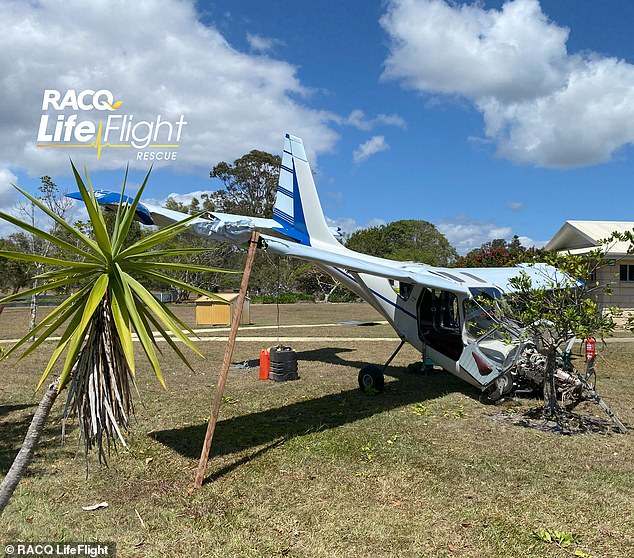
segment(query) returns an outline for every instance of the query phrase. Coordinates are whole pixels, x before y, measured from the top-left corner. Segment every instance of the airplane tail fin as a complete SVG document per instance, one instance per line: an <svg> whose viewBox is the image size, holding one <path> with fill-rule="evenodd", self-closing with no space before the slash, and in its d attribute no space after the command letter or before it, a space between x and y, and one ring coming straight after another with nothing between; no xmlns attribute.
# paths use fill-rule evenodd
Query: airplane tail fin
<svg viewBox="0 0 634 558"><path fill-rule="evenodd" d="M302 244L312 246L316 244L327 244L340 246L326 222L301 138L286 134L276 200L274 207L274 218L280 225L280 232L296 240Z"/></svg>

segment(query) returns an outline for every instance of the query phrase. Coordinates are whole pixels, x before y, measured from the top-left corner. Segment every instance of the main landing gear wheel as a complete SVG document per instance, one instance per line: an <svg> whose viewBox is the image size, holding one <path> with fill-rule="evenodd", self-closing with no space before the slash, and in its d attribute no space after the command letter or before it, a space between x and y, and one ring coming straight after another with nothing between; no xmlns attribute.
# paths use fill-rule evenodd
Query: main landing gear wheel
<svg viewBox="0 0 634 558"><path fill-rule="evenodd" d="M365 392L370 392L374 391L379 392L383 391L384 385L384 375L381 369L374 365L367 365L360 370L358 378L360 389Z"/></svg>

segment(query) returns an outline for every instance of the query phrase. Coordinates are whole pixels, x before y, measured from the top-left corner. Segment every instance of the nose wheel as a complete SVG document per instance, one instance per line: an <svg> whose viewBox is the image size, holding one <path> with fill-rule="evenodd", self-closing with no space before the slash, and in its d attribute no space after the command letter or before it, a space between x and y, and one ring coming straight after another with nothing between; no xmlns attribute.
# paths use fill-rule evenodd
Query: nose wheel
<svg viewBox="0 0 634 558"><path fill-rule="evenodd" d="M501 400L513 390L513 378L510 370L497 378L494 383L489 389L488 396L490 401L497 402Z"/></svg>

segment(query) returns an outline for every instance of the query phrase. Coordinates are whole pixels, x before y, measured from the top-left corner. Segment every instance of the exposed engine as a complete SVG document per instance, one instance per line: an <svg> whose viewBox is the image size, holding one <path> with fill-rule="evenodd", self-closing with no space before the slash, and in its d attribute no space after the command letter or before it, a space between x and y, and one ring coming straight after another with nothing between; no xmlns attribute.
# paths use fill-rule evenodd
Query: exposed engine
<svg viewBox="0 0 634 558"><path fill-rule="evenodd" d="M514 366L496 380L489 394L491 400L498 401L505 396L516 394L532 394L543 390L543 384L546 376L547 358L543 353L539 352L534 344L526 344L521 350ZM583 388L581 379L567 357L561 354L556 357L556 368L554 374L557 391L561 401L570 401L580 396Z"/></svg>

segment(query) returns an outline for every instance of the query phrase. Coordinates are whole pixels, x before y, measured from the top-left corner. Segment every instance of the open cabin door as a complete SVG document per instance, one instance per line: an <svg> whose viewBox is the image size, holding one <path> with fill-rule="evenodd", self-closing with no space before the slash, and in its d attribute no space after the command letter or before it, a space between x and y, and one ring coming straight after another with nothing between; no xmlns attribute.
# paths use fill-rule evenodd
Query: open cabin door
<svg viewBox="0 0 634 558"><path fill-rule="evenodd" d="M454 293L435 289L424 288L419 298L417 307L418 317L418 330L420 339L428 346L455 361L459 360L463 347L458 299Z"/></svg>

